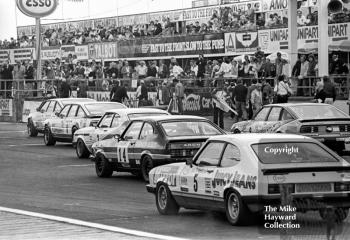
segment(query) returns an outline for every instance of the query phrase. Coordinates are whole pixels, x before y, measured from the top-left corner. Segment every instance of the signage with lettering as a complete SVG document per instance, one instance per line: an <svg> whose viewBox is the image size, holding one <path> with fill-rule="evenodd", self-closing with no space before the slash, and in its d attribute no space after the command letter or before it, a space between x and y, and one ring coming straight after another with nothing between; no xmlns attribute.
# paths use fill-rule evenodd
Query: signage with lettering
<svg viewBox="0 0 350 240"><path fill-rule="evenodd" d="M13 116L12 99L0 99L0 116Z"/></svg>
<svg viewBox="0 0 350 240"><path fill-rule="evenodd" d="M61 49L59 48L52 48L48 49L42 49L41 52L41 56L42 60L52 60L57 58L61 58Z"/></svg>
<svg viewBox="0 0 350 240"><path fill-rule="evenodd" d="M78 60L88 60L89 58L88 50L88 46L86 45L82 46L75 46L75 51L74 55L76 55Z"/></svg>
<svg viewBox="0 0 350 240"><path fill-rule="evenodd" d="M115 42L109 42L107 43L101 43L93 44L89 44L89 55L90 59L113 59L118 58L118 53L117 48L118 50L117 43Z"/></svg>
<svg viewBox="0 0 350 240"><path fill-rule="evenodd" d="M288 9L288 1L290 0L263 0L262 7L262 11L270 11L283 10Z"/></svg>
<svg viewBox="0 0 350 240"><path fill-rule="evenodd" d="M56 9L58 4L58 0L17 0L17 6L23 14L24 14L30 17L38 18L47 16L53 13Z"/></svg>
<svg viewBox="0 0 350 240"><path fill-rule="evenodd" d="M258 46L259 45L258 32L247 32L245 33L236 33L235 36L236 42L235 40L236 52L254 52Z"/></svg>

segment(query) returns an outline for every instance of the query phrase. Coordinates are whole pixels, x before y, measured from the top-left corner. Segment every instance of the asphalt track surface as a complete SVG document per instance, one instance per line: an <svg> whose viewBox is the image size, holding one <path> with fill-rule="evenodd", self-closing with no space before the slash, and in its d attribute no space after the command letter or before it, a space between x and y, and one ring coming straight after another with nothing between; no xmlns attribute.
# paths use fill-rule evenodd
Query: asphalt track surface
<svg viewBox="0 0 350 240"><path fill-rule="evenodd" d="M141 180L128 173L115 173L111 178L105 179L98 178L95 174L93 163L86 159L78 159L71 145L59 143L52 147L44 146L42 134L34 138L27 137L25 124L0 123L0 206L85 221L112 226L183 238L198 239L280 239L279 235L264 234L258 229L258 225L252 218L252 225L235 227L228 224L224 216L208 212L181 209L179 214L175 216L162 216L157 212L154 196L146 191L145 183ZM312 215L309 220L317 224L321 221L318 215ZM349 217L344 227L349 235ZM318 237L305 239L320 239Z"/></svg>

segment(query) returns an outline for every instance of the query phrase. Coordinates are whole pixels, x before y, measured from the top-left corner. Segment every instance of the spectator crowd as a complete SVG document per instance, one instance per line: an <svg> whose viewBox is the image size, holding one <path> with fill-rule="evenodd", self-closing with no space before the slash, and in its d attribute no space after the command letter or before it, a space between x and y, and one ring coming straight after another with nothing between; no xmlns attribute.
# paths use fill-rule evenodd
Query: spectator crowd
<svg viewBox="0 0 350 240"><path fill-rule="evenodd" d="M214 11L209 21L205 22L201 21L184 21L177 24L169 18L165 17L160 21L157 20L151 21L147 24L137 24L129 26L116 26L116 24L106 25L101 24L94 27L81 27L70 25L66 29L60 28L56 29L48 28L42 33L43 39L42 43L44 47L50 46L67 45L73 44L78 45L97 42L126 40L137 38L164 36L171 36L175 34L200 34L235 31L254 31L260 29L278 28L287 27L288 23L288 19L283 10L279 11L265 12L258 12L259 8L259 4L252 4L248 3L246 10L234 10L234 8L225 5ZM35 43L35 36L28 36L23 32L17 39L13 38L6 40L0 41L0 49L34 47ZM297 20L298 26L318 25L318 15L317 11L312 12L310 8L306 14L299 9L297 15ZM350 22L350 11L344 7L343 12L329 14L329 23Z"/></svg>

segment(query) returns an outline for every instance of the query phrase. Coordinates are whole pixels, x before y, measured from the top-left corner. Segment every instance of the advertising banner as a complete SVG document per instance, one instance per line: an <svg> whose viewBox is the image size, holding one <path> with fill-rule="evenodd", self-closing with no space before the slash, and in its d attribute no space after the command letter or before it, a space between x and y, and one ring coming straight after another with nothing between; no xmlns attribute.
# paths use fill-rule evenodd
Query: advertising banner
<svg viewBox="0 0 350 240"><path fill-rule="evenodd" d="M88 60L89 58L88 49L88 45L83 45L85 46L75 46L75 51L74 55L76 55L78 60Z"/></svg>
<svg viewBox="0 0 350 240"><path fill-rule="evenodd" d="M186 55L213 54L224 53L225 49L224 38L223 32L218 34L200 35L190 36L182 37L184 36L166 37L157 38L149 39L138 39L130 41L120 41L118 46L119 50L119 58L146 57L173 56Z"/></svg>
<svg viewBox="0 0 350 240"><path fill-rule="evenodd" d="M227 5L225 5L225 7L229 7L233 9L234 12L238 12L239 10L243 12L248 10L249 8L254 10L256 12L260 12L262 11L262 7L261 0L257 0L253 1L242 1L235 3Z"/></svg>
<svg viewBox="0 0 350 240"><path fill-rule="evenodd" d="M73 45L63 45L65 46L61 46L61 57L64 59L68 58L68 57L70 54L73 55L75 54L75 46Z"/></svg>
<svg viewBox="0 0 350 240"><path fill-rule="evenodd" d="M115 42L110 42L106 43L101 43L93 44L89 44L89 48L88 50L90 59L113 59L118 58L118 53L117 48L118 50L117 43Z"/></svg>
<svg viewBox="0 0 350 240"><path fill-rule="evenodd" d="M288 9L288 1L290 0L262 0L262 11L266 12L267 11L285 10Z"/></svg>
<svg viewBox="0 0 350 240"><path fill-rule="evenodd" d="M288 49L288 28L280 28L282 29L259 30L259 44L264 52L274 52ZM318 26L306 26L298 28L298 49L304 48L310 43L318 41L319 35L318 30ZM328 26L329 44L331 44L334 42L342 40L349 40L350 28L349 23L341 23L337 24L332 24Z"/></svg>
<svg viewBox="0 0 350 240"><path fill-rule="evenodd" d="M16 49L12 50L12 54L11 54L13 58L13 62L20 61L24 61L28 60L31 61L35 59L35 49L33 48L19 48L21 49Z"/></svg>
<svg viewBox="0 0 350 240"><path fill-rule="evenodd" d="M259 43L258 32L247 32L245 33L236 33L235 36L235 42L236 52L252 52L256 51L256 50L259 45Z"/></svg>
<svg viewBox="0 0 350 240"><path fill-rule="evenodd" d="M9 62L11 61L10 56L10 50L1 50L0 48L0 64L6 62L4 61L9 61Z"/></svg>
<svg viewBox="0 0 350 240"><path fill-rule="evenodd" d="M13 116L13 110L12 103L12 99L0 99L0 116Z"/></svg>
<svg viewBox="0 0 350 240"><path fill-rule="evenodd" d="M41 54L42 60L53 60L57 58L61 58L61 49L59 47L57 48L43 49L41 50Z"/></svg>

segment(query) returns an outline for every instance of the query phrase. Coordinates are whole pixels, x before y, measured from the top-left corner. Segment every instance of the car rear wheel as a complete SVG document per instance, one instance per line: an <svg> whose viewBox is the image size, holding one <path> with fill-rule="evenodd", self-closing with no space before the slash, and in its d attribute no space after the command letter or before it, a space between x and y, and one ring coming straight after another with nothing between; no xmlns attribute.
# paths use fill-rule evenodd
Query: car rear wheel
<svg viewBox="0 0 350 240"><path fill-rule="evenodd" d="M235 191L232 191L228 192L225 199L225 203L226 217L230 224L233 225L242 225L247 224L249 218L250 212L246 205L243 202L240 195L236 192Z"/></svg>
<svg viewBox="0 0 350 240"><path fill-rule="evenodd" d="M104 156L100 154L101 155L97 155L95 161L95 170L98 177L105 178L111 177L113 173L113 170L111 165L108 161Z"/></svg>
<svg viewBox="0 0 350 240"><path fill-rule="evenodd" d="M84 140L78 139L76 147L76 153L79 159L80 158L88 158L90 153L89 152L84 142L82 141Z"/></svg>
<svg viewBox="0 0 350 240"><path fill-rule="evenodd" d="M27 130L29 136L32 137L36 137L38 134L38 132L33 123L31 119L28 119Z"/></svg>
<svg viewBox="0 0 350 240"><path fill-rule="evenodd" d="M327 212L327 209L321 209L319 210L319 214L323 220L335 219L336 222L342 222L348 217L349 213L349 209L347 208L336 208L334 213L331 211ZM334 214L336 215L334 216L333 214Z"/></svg>
<svg viewBox="0 0 350 240"><path fill-rule="evenodd" d="M147 155L145 155L142 159L141 163L141 167L142 179L143 177L144 181L149 182L149 173L150 171L153 167L153 161L151 157Z"/></svg>
<svg viewBox="0 0 350 240"><path fill-rule="evenodd" d="M165 215L170 215L177 214L179 210L179 207L177 203L173 197L167 185L162 183L160 184L159 184L156 190L156 205L158 210L160 214Z"/></svg>
<svg viewBox="0 0 350 240"><path fill-rule="evenodd" d="M49 128L47 126L44 131L44 142L46 146L52 146L56 144L56 141L53 136Z"/></svg>

